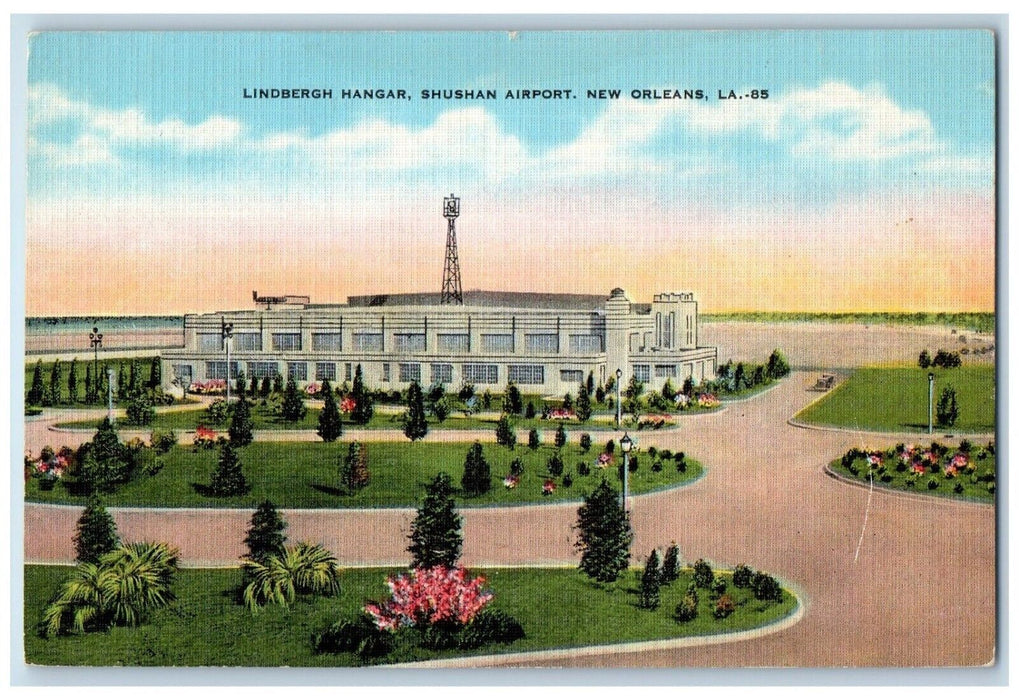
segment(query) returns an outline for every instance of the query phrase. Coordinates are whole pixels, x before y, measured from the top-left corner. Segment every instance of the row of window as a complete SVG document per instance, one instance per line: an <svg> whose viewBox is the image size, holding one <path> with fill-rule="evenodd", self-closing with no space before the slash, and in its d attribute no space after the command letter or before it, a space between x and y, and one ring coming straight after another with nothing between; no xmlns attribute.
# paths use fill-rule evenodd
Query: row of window
<svg viewBox="0 0 1019 700"><path fill-rule="evenodd" d="M524 334L525 351L534 354L558 354L560 350L559 335L555 333ZM603 336L599 334L569 335L569 352L575 354L587 354L603 352L604 347ZM393 352L426 352L427 340L425 333L393 333ZM515 351L514 334L480 334L481 351L491 353L511 353ZM381 332L353 332L351 336L353 352L384 352L384 338ZM437 350L447 352L467 352L471 350L470 336L466 333L441 333L436 336ZM336 332L311 334L312 351L343 351L343 334ZM303 351L301 333L271 333L271 351ZM231 347L233 351L263 351L262 334L250 332L232 334ZM220 352L225 350L223 334L219 333L197 333L197 349L201 352Z"/></svg>

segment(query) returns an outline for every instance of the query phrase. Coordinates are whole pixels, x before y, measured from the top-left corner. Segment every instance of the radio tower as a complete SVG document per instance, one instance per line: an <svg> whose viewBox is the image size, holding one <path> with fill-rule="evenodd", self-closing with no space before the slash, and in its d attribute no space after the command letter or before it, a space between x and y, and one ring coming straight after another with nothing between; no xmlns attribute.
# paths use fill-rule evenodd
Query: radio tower
<svg viewBox="0 0 1019 700"><path fill-rule="evenodd" d="M443 214L448 223L442 288L440 302L442 304L463 304L460 269L457 250L455 220L459 214L459 199L452 194L444 199Z"/></svg>

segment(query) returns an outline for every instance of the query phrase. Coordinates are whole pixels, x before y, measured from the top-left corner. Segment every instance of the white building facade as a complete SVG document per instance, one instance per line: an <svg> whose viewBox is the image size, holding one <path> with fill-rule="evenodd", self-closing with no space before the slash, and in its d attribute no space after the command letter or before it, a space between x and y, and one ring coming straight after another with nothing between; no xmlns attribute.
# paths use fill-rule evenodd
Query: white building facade
<svg viewBox="0 0 1019 700"><path fill-rule="evenodd" d="M634 375L650 389L660 389L669 378L678 389L688 376L698 383L715 377L717 348L698 346L698 309L692 292L657 293L650 304L635 304L617 287L608 297L467 292L462 305L441 305L427 295L354 298L344 305L312 305L304 297L291 304L279 298L259 309L185 316L183 348L162 353L163 375L167 389L210 379L225 379L228 373L226 343L230 343L230 377L293 377L300 386L329 379L334 385L352 381L356 366L360 364L366 384L372 389L403 390L414 380L425 387L442 383L450 392L469 382L479 391L499 392L511 381L526 393L554 396L577 392L578 385L592 372L598 385L621 369L624 385ZM222 330L232 328L229 341Z"/></svg>

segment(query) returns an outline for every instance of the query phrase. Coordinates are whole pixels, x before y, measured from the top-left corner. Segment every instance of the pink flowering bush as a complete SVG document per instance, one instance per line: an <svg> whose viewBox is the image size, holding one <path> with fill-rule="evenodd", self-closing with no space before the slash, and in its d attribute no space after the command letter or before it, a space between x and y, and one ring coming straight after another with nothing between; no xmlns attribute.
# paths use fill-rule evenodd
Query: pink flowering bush
<svg viewBox="0 0 1019 700"><path fill-rule="evenodd" d="M697 405L702 408L713 408L721 405L719 400L713 393L703 393L698 396Z"/></svg>
<svg viewBox="0 0 1019 700"><path fill-rule="evenodd" d="M555 482L551 479L547 479L544 483L542 489L542 494L546 496L553 494L556 490L556 486Z"/></svg>
<svg viewBox="0 0 1019 700"><path fill-rule="evenodd" d="M354 411L356 407L356 401L352 397L348 396L343 398L339 404L339 408L342 413L348 414Z"/></svg>
<svg viewBox="0 0 1019 700"><path fill-rule="evenodd" d="M503 481L504 486L508 489L516 488L519 484L520 478L518 475L510 474L505 477Z"/></svg>
<svg viewBox="0 0 1019 700"><path fill-rule="evenodd" d="M602 469L606 468L612 464L614 460L612 455L607 453L601 453L598 457L596 462L598 467Z"/></svg>
<svg viewBox="0 0 1019 700"><path fill-rule="evenodd" d="M197 447L208 449L210 449L217 443L218 435L215 431L208 428L200 424L196 429L193 444Z"/></svg>
<svg viewBox="0 0 1019 700"><path fill-rule="evenodd" d="M493 598L492 594L481 589L485 582L483 577L469 578L465 569L461 567L450 568L442 565L428 568L416 568L405 574L387 578L387 584L391 592L391 599L382 603L368 602L364 608L380 630L394 631L407 627L424 628L437 625L456 626L466 626Z"/></svg>
<svg viewBox="0 0 1019 700"><path fill-rule="evenodd" d="M318 394L321 390L321 386L314 382L307 385L305 389L306 394L310 396L314 396Z"/></svg>
<svg viewBox="0 0 1019 700"><path fill-rule="evenodd" d="M211 395L224 393L226 388L226 381L222 379L211 379L204 381L196 381L192 382L188 389L189 393Z"/></svg>
<svg viewBox="0 0 1019 700"><path fill-rule="evenodd" d="M63 447L58 453L48 446L41 451L40 457L34 461L30 456L26 456L26 473L30 476L39 480L46 487L51 487L57 481L62 478L74 459L74 451L67 447Z"/></svg>
<svg viewBox="0 0 1019 700"><path fill-rule="evenodd" d="M548 416L548 420L555 421L570 420L574 420L577 418L576 413L572 410L561 408L556 408L549 411Z"/></svg>

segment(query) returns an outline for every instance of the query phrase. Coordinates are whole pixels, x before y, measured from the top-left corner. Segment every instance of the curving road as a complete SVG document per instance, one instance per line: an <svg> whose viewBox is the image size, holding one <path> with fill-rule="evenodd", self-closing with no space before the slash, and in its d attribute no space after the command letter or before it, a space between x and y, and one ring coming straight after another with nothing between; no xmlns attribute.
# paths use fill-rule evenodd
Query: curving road
<svg viewBox="0 0 1019 700"><path fill-rule="evenodd" d="M995 658L995 513L992 507L874 492L858 556L869 491L841 483L821 473L824 463L854 445L886 446L897 439L797 428L786 421L818 395L805 389L816 376L796 372L773 390L721 412L682 421L679 431L639 434L643 442L693 454L709 468L705 478L686 488L631 499L635 557L642 559L651 548L679 542L685 561L703 557L719 564L747 563L780 576L799 590L807 606L803 620L792 628L762 638L704 647L649 651L550 661L553 666L960 666L988 664ZM576 504L465 510L465 565L564 563L578 560L572 546ZM344 562L363 565L404 563L411 510L287 511L290 540L320 540ZM121 508L112 510L124 539L168 539L181 548L183 560L190 565L230 565L240 553L251 511L207 510L186 511ZM25 514L26 562L73 560L71 538L80 509L29 505ZM39 440L56 442L43 421L26 423L28 446Z"/></svg>

